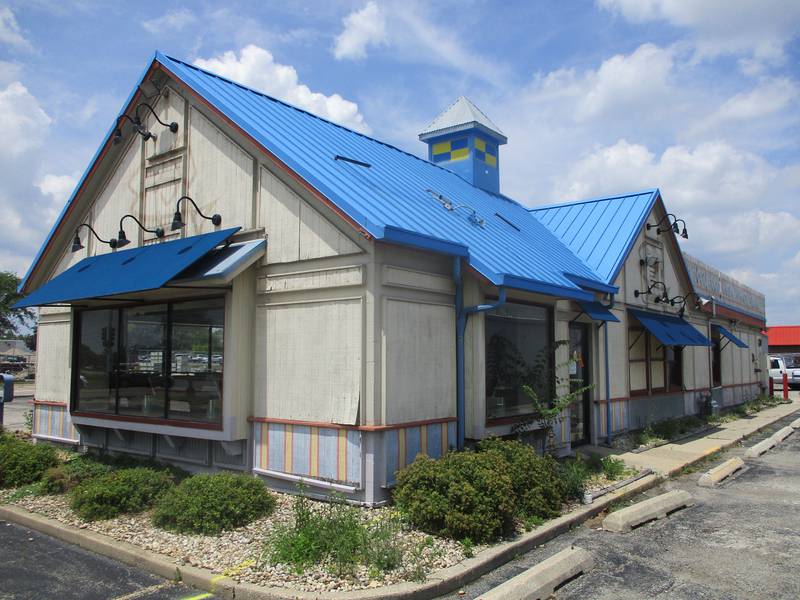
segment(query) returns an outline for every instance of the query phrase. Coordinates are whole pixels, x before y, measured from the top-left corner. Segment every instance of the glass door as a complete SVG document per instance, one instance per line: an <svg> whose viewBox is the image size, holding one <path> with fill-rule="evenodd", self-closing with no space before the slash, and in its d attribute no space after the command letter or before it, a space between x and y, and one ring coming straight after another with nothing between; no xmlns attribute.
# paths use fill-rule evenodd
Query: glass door
<svg viewBox="0 0 800 600"><path fill-rule="evenodd" d="M590 335L589 325L581 323L571 323L569 327L569 340L570 362L569 366L570 390L574 391L591 384L590 359L589 345ZM591 404L590 390L586 390L571 408L570 429L570 438L572 447L590 442Z"/></svg>

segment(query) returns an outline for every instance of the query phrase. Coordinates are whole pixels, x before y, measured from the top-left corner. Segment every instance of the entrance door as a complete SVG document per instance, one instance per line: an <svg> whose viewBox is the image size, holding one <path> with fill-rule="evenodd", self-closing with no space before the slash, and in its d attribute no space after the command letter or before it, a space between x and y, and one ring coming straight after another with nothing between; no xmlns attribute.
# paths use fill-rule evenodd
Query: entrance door
<svg viewBox="0 0 800 600"><path fill-rule="evenodd" d="M569 327L570 355L570 363L569 370L571 391L591 384L589 338L590 340L590 325L582 323L571 323ZM590 442L591 405L590 390L586 390L576 403L572 405L570 423L570 438L572 447Z"/></svg>

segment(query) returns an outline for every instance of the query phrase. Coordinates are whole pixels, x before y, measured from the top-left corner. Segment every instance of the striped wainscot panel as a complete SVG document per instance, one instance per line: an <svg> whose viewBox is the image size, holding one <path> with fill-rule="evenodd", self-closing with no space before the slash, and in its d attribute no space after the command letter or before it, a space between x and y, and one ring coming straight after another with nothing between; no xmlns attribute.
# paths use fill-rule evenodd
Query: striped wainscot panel
<svg viewBox="0 0 800 600"><path fill-rule="evenodd" d="M331 428L293 424L254 422L254 468L261 471L273 471L320 480L353 484L360 486L362 478L361 471L361 432L355 429Z"/></svg>
<svg viewBox="0 0 800 600"><path fill-rule="evenodd" d="M71 420L66 405L44 404L34 403L34 410L33 429L32 436L37 438L75 444L79 444L79 435Z"/></svg>
<svg viewBox="0 0 800 600"><path fill-rule="evenodd" d="M393 485L396 481L396 473L412 462L418 454L424 454L436 459L456 445L456 421L450 421L388 430L383 433L386 462L386 485Z"/></svg>
<svg viewBox="0 0 800 600"><path fill-rule="evenodd" d="M612 434L621 432L629 429L628 420L628 399L612 399L611 404L611 412ZM602 400L596 406L596 421L598 424L598 431L600 436L607 436L607 430L606 401Z"/></svg>

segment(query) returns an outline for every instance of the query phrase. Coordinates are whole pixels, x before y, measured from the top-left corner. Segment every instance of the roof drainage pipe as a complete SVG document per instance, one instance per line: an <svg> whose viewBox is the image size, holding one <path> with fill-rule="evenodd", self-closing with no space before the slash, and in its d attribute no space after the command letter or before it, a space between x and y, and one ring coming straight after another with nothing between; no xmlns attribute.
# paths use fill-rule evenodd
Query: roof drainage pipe
<svg viewBox="0 0 800 600"><path fill-rule="evenodd" d="M463 306L463 286L461 258L455 256L453 266L453 274L455 285L456 333L457 407L457 449L462 450L465 444L465 334L468 315L488 311L502 306L506 301L506 292L504 286L498 286L498 300L492 304L485 304L468 307Z"/></svg>

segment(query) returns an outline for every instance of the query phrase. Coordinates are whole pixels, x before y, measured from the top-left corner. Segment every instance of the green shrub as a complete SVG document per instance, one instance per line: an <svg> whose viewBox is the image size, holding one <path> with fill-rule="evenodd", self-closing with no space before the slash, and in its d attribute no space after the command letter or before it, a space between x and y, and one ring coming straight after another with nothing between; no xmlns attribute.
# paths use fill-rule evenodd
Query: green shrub
<svg viewBox="0 0 800 600"><path fill-rule="evenodd" d="M586 486L586 481L590 476L590 471L585 461L579 453L576 459L564 462L560 467L560 475L565 499L579 500L583 497Z"/></svg>
<svg viewBox="0 0 800 600"><path fill-rule="evenodd" d="M275 506L275 498L267 489L263 481L250 475L218 474L200 474L189 477L163 495L157 502L153 518L154 524L162 528L175 531L211 535L245 525L260 517L270 514Z"/></svg>
<svg viewBox="0 0 800 600"><path fill-rule="evenodd" d="M509 464L500 451L473 452L463 451L448 453L436 460L421 455L410 465L398 473L394 498L399 510L415 526L429 533L438 534L457 539L469 538L478 543L493 540L514 531L515 499Z"/></svg>
<svg viewBox="0 0 800 600"><path fill-rule="evenodd" d="M167 472L141 467L113 471L84 481L70 491L70 507L82 518L88 521L113 518L121 514L140 512L152 506L154 502L174 484L173 479Z"/></svg>
<svg viewBox="0 0 800 600"><path fill-rule="evenodd" d="M340 497L334 497L332 502L319 511L312 511L310 500L303 495L302 491L294 500L294 525L278 527L266 542L265 549L266 558L271 562L291 565L298 573L313 565L325 564L337 575L352 573L358 564L366 565L370 571L386 572L402 565L403 551L401 544L399 520L391 518L379 520L372 523L364 523L359 509L349 505Z"/></svg>
<svg viewBox="0 0 800 600"><path fill-rule="evenodd" d="M44 494L60 494L69 491L82 482L108 473L111 467L88 456L78 456L63 464L52 467L45 471L42 482Z"/></svg>
<svg viewBox="0 0 800 600"><path fill-rule="evenodd" d="M19 440L9 436L4 436L0 444L0 487L18 487L39 481L46 470L57 465L59 461L55 448L45 443L34 444Z"/></svg>
<svg viewBox="0 0 800 600"><path fill-rule="evenodd" d="M610 456L606 456L601 460L603 472L609 480L615 480L620 478L625 474L626 469L624 461L621 459Z"/></svg>
<svg viewBox="0 0 800 600"><path fill-rule="evenodd" d="M496 438L490 438L479 442L478 453L490 452L499 454L508 464L508 474L511 479L514 495L514 502L518 515L522 517L539 517L545 519L553 518L560 514L565 491L557 461L548 455L539 456L531 446L516 440L503 440Z"/></svg>

